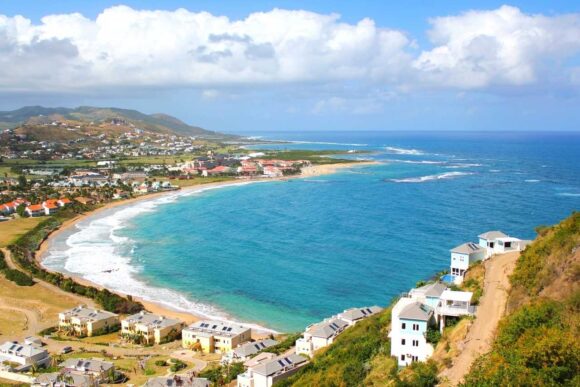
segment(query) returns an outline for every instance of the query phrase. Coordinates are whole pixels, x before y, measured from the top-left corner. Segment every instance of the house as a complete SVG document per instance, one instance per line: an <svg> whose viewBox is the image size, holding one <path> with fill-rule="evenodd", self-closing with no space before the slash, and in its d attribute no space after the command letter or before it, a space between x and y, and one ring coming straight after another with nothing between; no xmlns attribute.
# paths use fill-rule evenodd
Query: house
<svg viewBox="0 0 580 387"><path fill-rule="evenodd" d="M454 279L454 282L461 283L469 266L475 262L480 261L486 258L487 249L473 242L469 242L458 246L450 250L451 254L451 259L450 272Z"/></svg>
<svg viewBox="0 0 580 387"><path fill-rule="evenodd" d="M295 354L286 355L279 356L250 368L243 374L238 375L237 380L237 387L270 387L275 383L281 380L288 378L309 363L308 359L302 356Z"/></svg>
<svg viewBox="0 0 580 387"><path fill-rule="evenodd" d="M67 198L62 198L58 200L57 203L60 207L65 207L71 204L72 204L71 200Z"/></svg>
<svg viewBox="0 0 580 387"><path fill-rule="evenodd" d="M274 178L283 176L283 172L278 167L272 166L265 166L263 169L263 174L268 177Z"/></svg>
<svg viewBox="0 0 580 387"><path fill-rule="evenodd" d="M440 297L447 288L446 285L440 282L435 282L423 286L418 288L411 289L408 295L411 298L415 300L425 304L434 309L439 305L440 301Z"/></svg>
<svg viewBox="0 0 580 387"><path fill-rule="evenodd" d="M73 386L92 387L98 384L91 375L81 375L64 371L61 372L43 373L37 376L35 382L31 385L34 387L68 387Z"/></svg>
<svg viewBox="0 0 580 387"><path fill-rule="evenodd" d="M94 336L107 333L117 329L120 324L118 315L113 313L101 310L89 308L83 305L59 313L59 320L58 327L60 331L68 331L73 333L77 336Z"/></svg>
<svg viewBox="0 0 580 387"><path fill-rule="evenodd" d="M226 166L217 166L212 169L206 171L207 175L220 175L230 173L231 170L232 169Z"/></svg>
<svg viewBox="0 0 580 387"><path fill-rule="evenodd" d="M490 231L479 235L479 246L486 248L486 258L488 258L495 254L502 254L514 251L523 251L527 245L532 242L528 240L523 240L509 236L500 231Z"/></svg>
<svg viewBox="0 0 580 387"><path fill-rule="evenodd" d="M194 349L198 347L205 352L210 353L226 353L251 339L251 329L238 324L220 321L202 320L192 324L182 331L182 342L183 348Z"/></svg>
<svg viewBox="0 0 580 387"><path fill-rule="evenodd" d="M71 375L83 376L87 376L98 382L107 382L115 372L115 368L113 363L97 359L77 358L70 358L58 365L62 367L61 372Z"/></svg>
<svg viewBox="0 0 580 387"><path fill-rule="evenodd" d="M175 340L181 334L183 327L183 323L176 319L170 319L162 316L142 311L132 315L121 321L121 333L123 337L147 344L158 344Z"/></svg>
<svg viewBox="0 0 580 387"><path fill-rule="evenodd" d="M39 367L48 366L50 363L50 356L46 350L32 344L21 344L16 341L8 341L0 346L0 363L6 362L18 364L20 366L14 367L16 371L26 371L34 366Z"/></svg>
<svg viewBox="0 0 580 387"><path fill-rule="evenodd" d="M80 196L75 198L74 199L74 200L81 204L86 205L91 205L95 203L95 201L93 198L89 198Z"/></svg>
<svg viewBox="0 0 580 387"><path fill-rule="evenodd" d="M198 378L188 374L178 375L164 376L152 378L147 381L144 385L144 387L209 387L210 383L208 379L202 378Z"/></svg>
<svg viewBox="0 0 580 387"><path fill-rule="evenodd" d="M339 334L343 332L349 325L348 322L339 318L330 318L320 323L314 324L308 327L301 338L296 341L296 354L304 354L312 357L314 352L331 344Z"/></svg>
<svg viewBox="0 0 580 387"><path fill-rule="evenodd" d="M267 352L261 352L255 356L250 359L245 361L243 364L246 369L249 368L254 367L258 365L269 361L276 357L277 357L277 355L273 353Z"/></svg>
<svg viewBox="0 0 580 387"><path fill-rule="evenodd" d="M57 212L60 208L58 204L57 205L58 200L53 199L49 199L42 203L42 207L44 208L46 216L47 215L51 215Z"/></svg>
<svg viewBox="0 0 580 387"><path fill-rule="evenodd" d="M472 292L458 291L447 289L440 295L440 303L437 307L436 312L439 316L443 316L441 327L440 326L442 332L444 328L444 316L451 316L455 317L467 315L473 315L475 312L475 307L470 305L473 294Z"/></svg>
<svg viewBox="0 0 580 387"><path fill-rule="evenodd" d="M364 319L378 313L382 311L383 309L377 306L369 306L371 307L353 308L345 310L337 315L338 318L347 322L351 326Z"/></svg>
<svg viewBox="0 0 580 387"><path fill-rule="evenodd" d="M222 363L226 364L229 363L239 362L243 362L249 359L261 351L278 344L278 341L270 339L265 339L260 341L252 342L248 342L239 346L238 347L227 352L222 358Z"/></svg>
<svg viewBox="0 0 580 387"><path fill-rule="evenodd" d="M434 309L429 306L409 297L402 297L393 308L391 328L389 335L391 339L391 355L397 358L399 366L405 366L416 361L424 361L432 355L434 348L426 339L426 334L429 327L435 325L434 313Z"/></svg>
<svg viewBox="0 0 580 387"><path fill-rule="evenodd" d="M25 210L26 214L31 217L35 217L42 216L46 214L46 211L42 204L37 204L33 205L29 205Z"/></svg>

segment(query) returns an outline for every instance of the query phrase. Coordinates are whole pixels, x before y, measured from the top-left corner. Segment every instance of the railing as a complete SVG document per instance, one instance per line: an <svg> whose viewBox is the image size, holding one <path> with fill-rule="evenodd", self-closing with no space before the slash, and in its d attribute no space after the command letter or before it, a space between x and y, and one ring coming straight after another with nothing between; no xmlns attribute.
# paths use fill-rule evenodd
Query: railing
<svg viewBox="0 0 580 387"><path fill-rule="evenodd" d="M438 314L445 315L453 316L466 315L472 315L474 314L476 309L475 306L461 306L446 305L442 306L439 306L437 309Z"/></svg>

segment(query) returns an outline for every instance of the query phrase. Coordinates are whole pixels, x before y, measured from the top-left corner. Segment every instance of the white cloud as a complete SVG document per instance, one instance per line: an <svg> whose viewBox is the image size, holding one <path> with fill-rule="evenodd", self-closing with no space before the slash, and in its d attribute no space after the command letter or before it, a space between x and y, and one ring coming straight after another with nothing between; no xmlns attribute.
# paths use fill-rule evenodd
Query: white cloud
<svg viewBox="0 0 580 387"><path fill-rule="evenodd" d="M367 18L353 24L342 22L339 15L277 9L267 12L252 13L241 21L204 12L135 10L124 5L106 9L93 20L77 13L45 16L38 25L21 16L9 17L0 15L0 92L21 91L84 92L98 90L119 90L136 87L198 87L204 99L220 98L223 88L241 85L277 85L283 83L325 83L357 81L371 89L378 86L407 91L422 87L470 89L485 89L497 85L512 87L541 83L554 77L570 85L577 85L578 74L562 64L562 60L580 54L580 14L557 16L528 15L515 8L506 6L490 11L471 11L455 16L433 18L429 36L434 47L413 56L418 44L400 30L377 27L374 21ZM320 109L340 108L340 99L351 100L347 95L322 99ZM351 109L362 113L376 111L384 101L368 97L367 108Z"/></svg>
<svg viewBox="0 0 580 387"><path fill-rule="evenodd" d="M580 14L558 16L528 15L513 7L503 6L496 10L488 11L470 11L457 16L435 18L431 20L432 28L429 32L429 37L435 47L428 51L423 51L413 64L421 81L437 86L454 87L466 89L477 89L495 85L512 86L528 85L543 81L561 71L559 61L578 54L580 50Z"/></svg>

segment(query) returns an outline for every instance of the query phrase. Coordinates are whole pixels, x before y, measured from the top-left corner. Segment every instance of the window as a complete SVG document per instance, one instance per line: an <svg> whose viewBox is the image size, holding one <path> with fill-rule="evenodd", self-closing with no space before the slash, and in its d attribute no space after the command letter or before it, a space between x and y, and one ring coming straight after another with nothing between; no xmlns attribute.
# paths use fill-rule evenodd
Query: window
<svg viewBox="0 0 580 387"><path fill-rule="evenodd" d="M414 362L418 361L418 356L412 356L412 361Z"/></svg>
<svg viewBox="0 0 580 387"><path fill-rule="evenodd" d="M419 341L417 340L413 340L412 342L412 346L417 347L419 346Z"/></svg>
<svg viewBox="0 0 580 387"><path fill-rule="evenodd" d="M511 248L511 242L505 242L504 247L507 248Z"/></svg>
<svg viewBox="0 0 580 387"><path fill-rule="evenodd" d="M401 345L405 345L406 344L406 340L404 339L401 340Z"/></svg>
<svg viewBox="0 0 580 387"><path fill-rule="evenodd" d="M418 331L419 329L419 324L413 324L412 328L414 331Z"/></svg>
<svg viewBox="0 0 580 387"><path fill-rule="evenodd" d="M405 355L401 355L400 357L401 361L405 361Z"/></svg>
<svg viewBox="0 0 580 387"><path fill-rule="evenodd" d="M402 329L406 329L406 323L402 323Z"/></svg>
<svg viewBox="0 0 580 387"><path fill-rule="evenodd" d="M489 242L489 246L490 248L494 248L494 243L493 242Z"/></svg>

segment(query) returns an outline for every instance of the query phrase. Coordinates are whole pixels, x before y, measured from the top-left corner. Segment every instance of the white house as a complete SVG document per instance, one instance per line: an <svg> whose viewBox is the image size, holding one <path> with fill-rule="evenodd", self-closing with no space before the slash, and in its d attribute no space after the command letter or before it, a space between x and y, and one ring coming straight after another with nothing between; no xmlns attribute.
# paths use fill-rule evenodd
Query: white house
<svg viewBox="0 0 580 387"><path fill-rule="evenodd" d="M441 316L452 316L454 317L466 315L473 315L475 312L475 307L471 306L472 292L458 291L447 289L440 295L440 303L436 309L436 313Z"/></svg>
<svg viewBox="0 0 580 387"><path fill-rule="evenodd" d="M308 364L308 359L302 356L295 354L291 354L287 356L283 355L264 362L254 367L249 368L245 373L238 375L237 380L237 387L270 387L276 382L287 378L295 373L304 366Z"/></svg>
<svg viewBox="0 0 580 387"><path fill-rule="evenodd" d="M432 355L434 348L426 339L426 334L428 327L435 324L434 313L434 309L427 305L408 297L402 297L393 308L391 328L389 335L391 339L391 355L397 358L399 366L405 366L415 361L424 361Z"/></svg>
<svg viewBox="0 0 580 387"><path fill-rule="evenodd" d="M458 246L450 250L451 254L451 262L450 269L451 275L453 275L456 283L461 283L466 272L470 265L477 261L485 259L487 249L473 242L469 242Z"/></svg>
<svg viewBox="0 0 580 387"><path fill-rule="evenodd" d="M33 366L47 366L50 362L50 356L46 350L32 344L21 344L15 341L8 341L0 346L0 363L7 362L19 364L16 370L19 371L25 371L29 369Z"/></svg>
<svg viewBox="0 0 580 387"><path fill-rule="evenodd" d="M278 341L270 339L259 340L261 341L249 342L241 345L236 348L229 351L222 357L222 363L244 362L249 359L254 355L261 351L278 344Z"/></svg>
<svg viewBox="0 0 580 387"><path fill-rule="evenodd" d="M343 320L347 322L351 326L364 319L378 313L382 311L383 309L377 306L368 306L370 307L353 308L345 310L337 315L338 318Z"/></svg>
<svg viewBox="0 0 580 387"><path fill-rule="evenodd" d="M440 299L441 294L447 289L446 285L440 282L435 282L423 286L418 288L411 289L409 293L409 297L415 300L425 304L434 309L439 305Z"/></svg>
<svg viewBox="0 0 580 387"><path fill-rule="evenodd" d="M486 248L486 258L488 258L495 254L501 254L516 251L523 251L527 245L532 242L528 240L521 240L521 239L509 236L500 231L490 231L479 235L479 246Z"/></svg>
<svg viewBox="0 0 580 387"><path fill-rule="evenodd" d="M343 332L349 326L348 322L339 318L330 318L319 323L309 326L304 333L303 337L296 341L296 354L305 354L311 357L314 355L314 352L331 344L339 334Z"/></svg>

